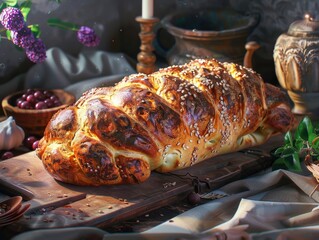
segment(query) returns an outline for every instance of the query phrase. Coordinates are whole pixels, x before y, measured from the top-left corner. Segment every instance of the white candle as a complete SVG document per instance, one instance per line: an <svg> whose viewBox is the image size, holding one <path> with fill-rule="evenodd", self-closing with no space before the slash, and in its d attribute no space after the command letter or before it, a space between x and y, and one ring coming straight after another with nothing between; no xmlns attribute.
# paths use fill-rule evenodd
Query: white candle
<svg viewBox="0 0 319 240"><path fill-rule="evenodd" d="M153 16L153 0L142 0L142 18L152 18Z"/></svg>

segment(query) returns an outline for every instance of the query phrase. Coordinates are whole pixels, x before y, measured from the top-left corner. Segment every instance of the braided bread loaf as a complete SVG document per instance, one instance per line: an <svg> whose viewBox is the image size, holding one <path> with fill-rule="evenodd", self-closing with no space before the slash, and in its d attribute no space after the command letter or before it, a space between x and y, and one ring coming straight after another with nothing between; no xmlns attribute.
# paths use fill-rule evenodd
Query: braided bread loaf
<svg viewBox="0 0 319 240"><path fill-rule="evenodd" d="M208 158L264 143L273 134L286 131L293 126L293 118L286 97L277 87L264 83L261 77L252 70L232 63L221 63L211 58L211 60L196 60L181 66L171 66L149 75L136 74L126 77L114 87L95 88L88 91L73 105L55 114L47 126L36 153L41 158L46 169L55 179L69 183L81 185L98 185L136 183L145 181L153 170L166 172L191 166Z"/></svg>

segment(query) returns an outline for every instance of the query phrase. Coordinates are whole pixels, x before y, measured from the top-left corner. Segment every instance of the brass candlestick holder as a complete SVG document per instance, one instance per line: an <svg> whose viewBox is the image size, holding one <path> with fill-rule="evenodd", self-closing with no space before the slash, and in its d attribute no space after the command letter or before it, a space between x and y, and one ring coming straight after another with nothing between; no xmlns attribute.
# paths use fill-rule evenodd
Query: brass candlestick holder
<svg viewBox="0 0 319 240"><path fill-rule="evenodd" d="M153 31L153 26L160 20L157 18L146 18L138 17L137 16L136 21L140 23L141 31L139 34L140 40L141 40L141 44L140 48L141 52L138 53L137 58L138 62L136 68L137 72L142 73L149 74L154 72L156 68L155 66L156 58L155 54L153 52L154 49L152 43L155 36L154 32Z"/></svg>

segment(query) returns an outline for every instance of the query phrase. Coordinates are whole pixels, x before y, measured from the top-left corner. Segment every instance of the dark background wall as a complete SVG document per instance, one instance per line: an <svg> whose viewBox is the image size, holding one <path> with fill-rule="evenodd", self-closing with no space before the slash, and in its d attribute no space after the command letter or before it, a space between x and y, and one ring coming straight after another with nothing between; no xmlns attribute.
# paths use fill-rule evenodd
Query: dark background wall
<svg viewBox="0 0 319 240"><path fill-rule="evenodd" d="M139 27L134 17L141 15L141 0L62 0L60 5L54 1L35 0L28 22L29 24L36 23L40 24L42 32L41 37L48 48L57 47L70 54L75 56L86 48L76 41L74 32L48 27L46 23L46 19L55 17L82 25L92 26L101 38L101 44L96 49L113 52L123 52L135 59L138 52L140 42L138 37ZM181 9L192 9L207 8L230 7L238 11L245 13L250 13L252 12L260 14L260 21L258 25L250 36L248 40L255 40L262 46L255 54L253 60L255 70L261 74L266 81L276 83L272 55L275 42L278 36L282 33L287 31L289 24L298 19L303 18L304 14L308 12L319 12L319 5L317 0L255 0L253 1L247 0L155 0L154 12L155 16L161 19L168 14ZM24 53L19 51L9 42L2 38L0 45L0 83L8 81L12 78L28 70L32 65L25 57Z"/></svg>

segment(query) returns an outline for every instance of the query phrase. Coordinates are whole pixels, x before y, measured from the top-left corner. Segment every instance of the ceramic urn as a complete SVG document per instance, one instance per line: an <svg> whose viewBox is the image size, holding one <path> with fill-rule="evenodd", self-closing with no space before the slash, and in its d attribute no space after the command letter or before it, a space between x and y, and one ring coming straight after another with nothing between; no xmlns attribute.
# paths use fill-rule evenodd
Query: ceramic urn
<svg viewBox="0 0 319 240"><path fill-rule="evenodd" d="M286 90L294 105L293 110L294 113L303 115L307 114L319 117L319 19L315 19L306 13L304 19L293 22L289 27L288 32L280 35L276 42L273 54L277 78L281 86Z"/></svg>

